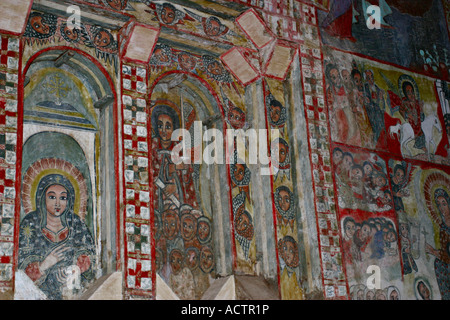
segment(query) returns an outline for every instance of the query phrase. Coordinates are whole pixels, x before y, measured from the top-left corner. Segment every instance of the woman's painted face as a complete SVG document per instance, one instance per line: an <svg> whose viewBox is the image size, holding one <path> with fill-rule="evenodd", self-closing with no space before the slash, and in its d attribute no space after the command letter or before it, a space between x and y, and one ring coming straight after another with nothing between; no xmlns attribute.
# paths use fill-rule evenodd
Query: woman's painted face
<svg viewBox="0 0 450 320"><path fill-rule="evenodd" d="M174 250L170 255L170 261L169 261L172 272L172 273L176 275L179 274L182 268L183 261L183 257L181 253L177 250Z"/></svg>
<svg viewBox="0 0 450 320"><path fill-rule="evenodd" d="M199 239L203 241L207 239L209 237L210 229L209 224L204 221L200 221L198 225L198 235Z"/></svg>
<svg viewBox="0 0 450 320"><path fill-rule="evenodd" d="M101 31L97 33L94 39L94 44L98 47L105 47L109 45L111 41L109 33L105 31Z"/></svg>
<svg viewBox="0 0 450 320"><path fill-rule="evenodd" d="M42 16L35 16L30 19L30 21L31 27L37 32L43 34L49 34L50 31L50 27L42 21Z"/></svg>
<svg viewBox="0 0 450 320"><path fill-rule="evenodd" d="M46 206L47 212L54 216L59 216L63 213L67 206L68 196L67 190L63 186L59 185L51 185L46 192Z"/></svg>
<svg viewBox="0 0 450 320"><path fill-rule="evenodd" d="M443 216L450 216L449 204L448 203L445 197L441 196L438 196L436 200L439 211Z"/></svg>
<svg viewBox="0 0 450 320"><path fill-rule="evenodd" d="M167 115L163 114L160 114L158 118L158 129L159 135L162 141L170 141L172 136L173 128L173 123L171 117Z"/></svg>
<svg viewBox="0 0 450 320"><path fill-rule="evenodd" d="M279 205L283 211L288 211L290 207L291 203L291 201L289 193L285 190L281 190L279 193L279 197L278 202Z"/></svg>

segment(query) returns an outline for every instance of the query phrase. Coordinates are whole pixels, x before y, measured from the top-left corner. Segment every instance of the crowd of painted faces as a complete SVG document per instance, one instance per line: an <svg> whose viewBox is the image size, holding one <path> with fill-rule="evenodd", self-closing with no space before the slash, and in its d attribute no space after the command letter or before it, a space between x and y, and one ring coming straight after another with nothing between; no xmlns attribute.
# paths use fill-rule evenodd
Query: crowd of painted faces
<svg viewBox="0 0 450 320"><path fill-rule="evenodd" d="M345 152L338 147L333 149L333 161L335 168L335 175L338 192L339 205L341 208L358 209L373 212L383 212L392 209L392 196L386 175L382 170L382 168L372 161L367 160L362 163L357 163L350 152Z"/></svg>

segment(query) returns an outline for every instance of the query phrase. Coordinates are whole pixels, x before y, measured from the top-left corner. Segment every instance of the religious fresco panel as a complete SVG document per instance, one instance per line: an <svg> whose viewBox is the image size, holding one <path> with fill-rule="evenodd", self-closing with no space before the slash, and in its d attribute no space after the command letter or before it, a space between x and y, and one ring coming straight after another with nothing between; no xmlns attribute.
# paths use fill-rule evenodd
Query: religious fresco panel
<svg viewBox="0 0 450 320"><path fill-rule="evenodd" d="M321 30L321 39L323 43L340 49L357 53L400 66L405 67L415 72L428 74L448 81L450 64L449 60L450 46L448 39L448 33L445 9L443 5L445 1L435 0L426 1L418 0L405 1L393 0L360 0L356 1L348 0L331 0L328 11L318 10L319 25ZM374 14L372 5L379 7L379 15Z"/></svg>
<svg viewBox="0 0 450 320"><path fill-rule="evenodd" d="M443 164L449 164L448 141L446 122L448 111L448 87L445 82L358 57L354 55L327 48L325 60L325 73L328 111L330 116L331 137L333 141L363 148L388 152L407 158L427 161Z"/></svg>
<svg viewBox="0 0 450 320"><path fill-rule="evenodd" d="M368 276L367 271L369 267L375 265L382 269L381 282L384 287L388 284L394 285L400 282L402 278L398 240L398 226L392 198L392 192L390 188L387 164L385 160L376 154L342 146L334 145L332 153L334 173L338 204L342 242L343 257L345 262L346 271L350 287L361 284L365 284Z"/></svg>

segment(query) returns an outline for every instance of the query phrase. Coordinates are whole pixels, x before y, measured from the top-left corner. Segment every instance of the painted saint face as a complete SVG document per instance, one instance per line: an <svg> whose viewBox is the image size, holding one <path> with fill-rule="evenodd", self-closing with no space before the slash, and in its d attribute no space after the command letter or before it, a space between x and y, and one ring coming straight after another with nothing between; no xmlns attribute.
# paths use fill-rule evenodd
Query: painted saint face
<svg viewBox="0 0 450 320"><path fill-rule="evenodd" d="M243 234L251 227L251 223L249 217L245 214L241 213L236 220L236 230L237 230L239 234Z"/></svg>
<svg viewBox="0 0 450 320"><path fill-rule="evenodd" d="M366 240L370 235L371 231L371 227L369 226L370 225L364 224L361 229L360 236L360 240Z"/></svg>
<svg viewBox="0 0 450 320"><path fill-rule="evenodd" d="M401 183L403 181L404 177L404 175L405 175L403 170L399 169L397 169L394 175L394 182L397 184Z"/></svg>
<svg viewBox="0 0 450 320"><path fill-rule="evenodd" d="M208 223L204 221L200 221L198 225L198 236L199 240L204 241L208 239L210 232L210 227Z"/></svg>
<svg viewBox="0 0 450 320"><path fill-rule="evenodd" d="M390 294L389 299L392 300L399 300L399 295L397 291L395 290L393 290Z"/></svg>
<svg viewBox="0 0 450 320"><path fill-rule="evenodd" d="M352 221L348 221L345 225L345 234L346 234L348 238L353 238L354 235L356 230L356 226L354 222Z"/></svg>
<svg viewBox="0 0 450 320"><path fill-rule="evenodd" d="M376 295L376 300L386 300L386 294L385 296L384 292L380 291L378 291Z"/></svg>
<svg viewBox="0 0 450 320"><path fill-rule="evenodd" d="M366 300L374 300L375 295L374 292L370 291L368 291L366 295Z"/></svg>
<svg viewBox="0 0 450 320"><path fill-rule="evenodd" d="M40 16L35 16L30 19L30 24L33 29L37 32L43 34L49 34L50 31L50 27L42 21L42 17Z"/></svg>
<svg viewBox="0 0 450 320"><path fill-rule="evenodd" d="M288 150L287 146L282 143L278 143L278 149L279 163L284 163L287 157L287 154Z"/></svg>
<svg viewBox="0 0 450 320"><path fill-rule="evenodd" d="M342 152L338 150L333 153L333 161L335 165L336 165L340 164L343 158L343 154Z"/></svg>
<svg viewBox="0 0 450 320"><path fill-rule="evenodd" d="M361 75L359 73L355 73L353 76L353 81L356 87L361 91L363 90L363 84L361 80Z"/></svg>
<svg viewBox="0 0 450 320"><path fill-rule="evenodd" d="M383 237L386 242L394 242L396 239L396 237L393 231L387 231L389 232L385 232Z"/></svg>
<svg viewBox="0 0 450 320"><path fill-rule="evenodd" d="M365 164L363 167L365 177L366 176L370 176L372 174L373 170L372 166L368 164Z"/></svg>
<svg viewBox="0 0 450 320"><path fill-rule="evenodd" d="M158 48L154 50L154 53L153 53L157 60L164 63L169 61L169 57L168 56L161 48Z"/></svg>
<svg viewBox="0 0 450 320"><path fill-rule="evenodd" d="M272 106L271 104L270 109L270 117L273 122L276 123L280 120L281 114L281 107L279 106Z"/></svg>
<svg viewBox="0 0 450 320"><path fill-rule="evenodd" d="M351 81L350 72L347 70L342 70L341 74L342 76L342 78L345 84L351 85Z"/></svg>
<svg viewBox="0 0 450 320"><path fill-rule="evenodd" d="M228 119L230 123L233 128L241 128L243 125L244 120L244 116L243 112L239 109L234 107L235 108L230 109L228 113Z"/></svg>
<svg viewBox="0 0 450 320"><path fill-rule="evenodd" d="M370 84L368 85L373 85L374 83L374 77L372 72L370 71L366 71L365 75L366 79L366 81Z"/></svg>
<svg viewBox="0 0 450 320"><path fill-rule="evenodd" d="M408 225L405 223L400 223L399 225L400 235L406 237L410 236L409 235L409 232Z"/></svg>
<svg viewBox="0 0 450 320"><path fill-rule="evenodd" d="M243 180L245 173L245 168L243 164L236 164L235 167L234 176L237 182L238 180L239 182Z"/></svg>
<svg viewBox="0 0 450 320"><path fill-rule="evenodd" d="M285 190L280 190L279 193L278 203L282 210L286 212L287 211L288 211L291 205L291 203L290 194Z"/></svg>
<svg viewBox="0 0 450 320"><path fill-rule="evenodd" d="M343 161L342 162L344 169L347 169L345 170L349 171L353 164L353 159L349 156L347 155L343 157Z"/></svg>
<svg viewBox="0 0 450 320"><path fill-rule="evenodd" d="M379 175L374 177L374 182L377 187L382 187L386 185L386 180L383 176Z"/></svg>
<svg viewBox="0 0 450 320"><path fill-rule="evenodd" d="M168 6L164 6L161 12L161 19L164 23L168 24L172 24L174 21L176 16L175 11L174 9Z"/></svg>
<svg viewBox="0 0 450 320"><path fill-rule="evenodd" d="M339 72L337 69L332 69L329 74L329 77L333 85L338 86L342 85L341 84L341 80Z"/></svg>
<svg viewBox="0 0 450 320"><path fill-rule="evenodd" d="M220 22L217 21L213 19L210 19L206 24L206 25L204 30L206 35L213 36L217 36L220 32Z"/></svg>
<svg viewBox="0 0 450 320"><path fill-rule="evenodd" d="M358 290L357 295L357 300L364 300L364 294L363 290Z"/></svg>
<svg viewBox="0 0 450 320"><path fill-rule="evenodd" d="M186 251L185 258L185 264L188 268L192 270L197 268L199 263L199 260L198 251L192 248L188 248Z"/></svg>
<svg viewBox="0 0 450 320"><path fill-rule="evenodd" d="M205 272L210 272L212 269L214 265L214 257L212 252L210 248L208 247L203 247L200 254L200 263L201 269Z"/></svg>
<svg viewBox="0 0 450 320"><path fill-rule="evenodd" d="M422 282L420 282L418 286L419 293L420 293L424 300L430 300L430 292L426 285Z"/></svg>
<svg viewBox="0 0 450 320"><path fill-rule="evenodd" d="M284 241L283 246L283 258L288 266L292 267L296 267L298 264L298 254L296 246L293 242L289 241Z"/></svg>
<svg viewBox="0 0 450 320"><path fill-rule="evenodd" d="M76 29L72 28L68 27L70 26L65 26L63 31L68 38L75 41L76 40L78 39L78 33Z"/></svg>
<svg viewBox="0 0 450 320"><path fill-rule="evenodd" d="M410 85L409 84L405 86L405 90L406 98L410 101L415 101L415 97L414 88Z"/></svg>
<svg viewBox="0 0 450 320"><path fill-rule="evenodd" d="M173 128L173 123L171 117L167 115L163 114L160 114L158 118L158 129L159 135L162 141L170 141L172 136Z"/></svg>
<svg viewBox="0 0 450 320"><path fill-rule="evenodd" d="M190 215L186 215L182 217L181 227L183 239L187 240L191 240L195 236L196 232L196 220L194 216Z"/></svg>
<svg viewBox="0 0 450 320"><path fill-rule="evenodd" d="M171 210L164 212L163 219L163 232L166 238L170 240L175 238L178 232L179 226L179 219L177 214Z"/></svg>
<svg viewBox="0 0 450 320"><path fill-rule="evenodd" d="M125 5L123 4L126 3L126 1L120 0L106 0L107 4L113 8L117 10L121 10L124 9ZM122 3L123 1L124 3Z"/></svg>
<svg viewBox="0 0 450 320"><path fill-rule="evenodd" d="M169 261L172 273L177 276L180 272L182 268L183 262L183 255L180 250L175 249L171 251Z"/></svg>
<svg viewBox="0 0 450 320"><path fill-rule="evenodd" d="M223 69L219 62L215 61L212 61L207 67L208 70L211 74L216 75L221 75L223 73Z"/></svg>
<svg viewBox="0 0 450 320"><path fill-rule="evenodd" d="M352 177L354 180L358 180L358 181L362 179L363 173L361 169L359 168L353 168L351 171Z"/></svg>
<svg viewBox="0 0 450 320"><path fill-rule="evenodd" d="M100 47L106 47L111 43L111 39L109 33L105 31L100 31L95 35L94 42L95 46Z"/></svg>
<svg viewBox="0 0 450 320"><path fill-rule="evenodd" d="M187 53L183 53L178 56L178 61L181 68L182 69L187 71L191 71L195 68L196 64L196 62L194 58L188 54Z"/></svg>
<svg viewBox="0 0 450 320"><path fill-rule="evenodd" d="M68 195L67 190L63 186L59 185L51 185L46 192L46 208L48 213L52 215L57 217L61 215L67 207Z"/></svg>
<svg viewBox="0 0 450 320"><path fill-rule="evenodd" d="M436 202L440 213L445 217L450 217L450 212L449 205L445 197L441 196L439 196L438 198L437 196Z"/></svg>

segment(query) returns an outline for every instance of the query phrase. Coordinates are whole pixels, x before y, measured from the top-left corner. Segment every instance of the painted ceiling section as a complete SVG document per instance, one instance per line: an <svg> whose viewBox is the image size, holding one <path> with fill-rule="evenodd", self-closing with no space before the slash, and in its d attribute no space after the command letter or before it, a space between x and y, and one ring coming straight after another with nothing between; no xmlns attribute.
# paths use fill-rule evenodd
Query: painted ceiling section
<svg viewBox="0 0 450 320"><path fill-rule="evenodd" d="M0 299L86 299L99 296L106 277L117 282L117 291L107 293L118 299L203 299L215 297L267 297L285 300L323 299L338 300L450 300L450 173L449 2L444 0L72 0L2 0L0 10L0 90Z"/></svg>

